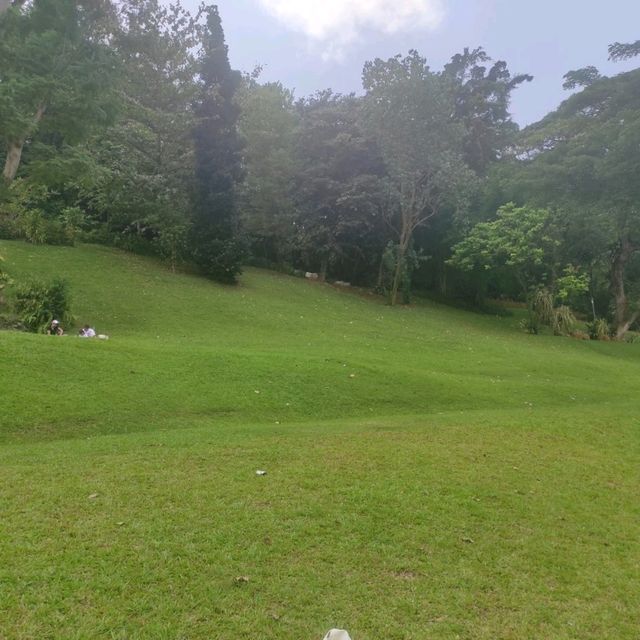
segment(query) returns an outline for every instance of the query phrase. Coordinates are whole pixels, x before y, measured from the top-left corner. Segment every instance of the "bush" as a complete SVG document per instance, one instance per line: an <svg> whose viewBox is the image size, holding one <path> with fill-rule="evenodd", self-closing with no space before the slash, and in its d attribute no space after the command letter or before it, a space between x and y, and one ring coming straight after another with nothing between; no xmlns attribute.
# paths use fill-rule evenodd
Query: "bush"
<svg viewBox="0 0 640 640"><path fill-rule="evenodd" d="M24 235L17 220L12 216L0 210L0 239L9 240L21 239Z"/></svg>
<svg viewBox="0 0 640 640"><path fill-rule="evenodd" d="M242 263L246 256L246 246L241 238L219 239L205 236L197 242L193 249L192 258L194 263L204 275L220 282L228 284L235 284L237 276L242 272Z"/></svg>
<svg viewBox="0 0 640 640"><path fill-rule="evenodd" d="M529 301L529 315L527 320L523 323L523 328L529 332L537 334L541 325L550 326L555 335L571 335L576 326L577 321L571 309L567 305L554 306L554 297L547 289L539 289L533 293Z"/></svg>
<svg viewBox="0 0 640 640"><path fill-rule="evenodd" d="M554 335L570 335L575 328L577 321L574 315L569 307L565 305L562 305L553 310L552 328L553 328Z"/></svg>
<svg viewBox="0 0 640 640"><path fill-rule="evenodd" d="M54 318L60 320L64 326L69 320L70 298L67 285L64 280L57 278L49 283L37 282L26 283L18 287L15 293L15 310L20 321L29 332L44 332Z"/></svg>
<svg viewBox="0 0 640 640"><path fill-rule="evenodd" d="M597 318L596 320L587 324L587 329L591 339L596 340L609 340L611 335L611 331L608 323L605 319L601 318Z"/></svg>
<svg viewBox="0 0 640 640"><path fill-rule="evenodd" d="M45 244L47 237L47 222L42 212L37 209L33 209L24 213L20 218L20 225L25 238L29 242L33 244Z"/></svg>
<svg viewBox="0 0 640 640"><path fill-rule="evenodd" d="M5 260L1 255L0 258L0 306L4 305L4 300L3 291L7 285L11 284L11 281L8 275L3 271L1 263Z"/></svg>

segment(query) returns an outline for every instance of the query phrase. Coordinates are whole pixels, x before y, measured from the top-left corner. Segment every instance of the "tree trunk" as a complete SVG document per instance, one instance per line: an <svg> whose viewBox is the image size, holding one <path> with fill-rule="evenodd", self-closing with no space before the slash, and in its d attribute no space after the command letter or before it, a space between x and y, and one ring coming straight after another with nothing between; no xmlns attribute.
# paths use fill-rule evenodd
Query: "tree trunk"
<svg viewBox="0 0 640 640"><path fill-rule="evenodd" d="M405 259L409 248L414 227L415 213L415 187L408 203L402 205L401 218L401 226L395 270L390 298L390 303L392 307L396 304L398 291L400 286Z"/></svg>
<svg viewBox="0 0 640 640"><path fill-rule="evenodd" d="M629 304L625 289L624 277L627 263L633 252L633 248L628 238L624 237L621 241L614 254L611 272L611 288L614 299L615 311L614 318L616 329L616 337L619 339L623 338L631 325L635 321L635 317L630 323L628 318L629 308Z"/></svg>
<svg viewBox="0 0 640 640"><path fill-rule="evenodd" d="M321 261L319 277L319 282L325 282L328 270L329 258L329 254L322 255Z"/></svg>
<svg viewBox="0 0 640 640"><path fill-rule="evenodd" d="M23 139L18 141L9 142L8 146L4 168L3 173L3 177L6 182L9 183L13 181L17 173L20 164L24 143Z"/></svg>
<svg viewBox="0 0 640 640"><path fill-rule="evenodd" d="M447 271L447 267L443 260L440 260L438 279L438 284L440 293L446 296L447 294L448 283L447 278L448 273Z"/></svg>
<svg viewBox="0 0 640 640"><path fill-rule="evenodd" d="M376 291L378 292L382 292L384 287L383 288L384 280L384 250L380 260L378 273Z"/></svg>
<svg viewBox="0 0 640 640"><path fill-rule="evenodd" d="M616 339L622 340L626 334L633 325L640 317L640 312L635 312L629 319L620 326L617 327L616 335Z"/></svg>
<svg viewBox="0 0 640 640"><path fill-rule="evenodd" d="M396 260L396 265L390 298L391 307L395 305L397 301L397 296L402 276L405 260L411 237L411 231L408 227L404 226L401 233L400 241L398 247L398 252Z"/></svg>
<svg viewBox="0 0 640 640"><path fill-rule="evenodd" d="M26 137L30 135L36 130L46 111L46 104L41 104L38 108L35 114L29 131L24 134L22 138L11 141L8 145L7 153L3 173L3 177L6 183L10 183L15 179L21 160L22 153Z"/></svg>

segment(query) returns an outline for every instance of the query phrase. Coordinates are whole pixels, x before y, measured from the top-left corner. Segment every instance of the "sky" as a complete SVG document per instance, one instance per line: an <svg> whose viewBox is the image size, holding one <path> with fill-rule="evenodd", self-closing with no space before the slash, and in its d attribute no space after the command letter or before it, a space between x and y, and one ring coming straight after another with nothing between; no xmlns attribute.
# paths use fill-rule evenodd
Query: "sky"
<svg viewBox="0 0 640 640"><path fill-rule="evenodd" d="M522 126L536 122L570 95L562 89L563 75L570 70L593 65L606 75L613 75L640 65L640 59L616 64L607 61L607 46L613 42L632 42L640 39L640 0L252 0L218 0L232 67L249 72L257 65L263 66L262 81L281 81L299 98L329 87L340 93L361 92L361 72L365 61L378 57L384 59L416 49L426 58L433 69L441 69L451 56L467 47L482 46L494 60L505 60L513 73L528 73L534 76L534 81L517 89L512 100L513 119ZM182 0L185 7L193 10L201 0Z"/></svg>

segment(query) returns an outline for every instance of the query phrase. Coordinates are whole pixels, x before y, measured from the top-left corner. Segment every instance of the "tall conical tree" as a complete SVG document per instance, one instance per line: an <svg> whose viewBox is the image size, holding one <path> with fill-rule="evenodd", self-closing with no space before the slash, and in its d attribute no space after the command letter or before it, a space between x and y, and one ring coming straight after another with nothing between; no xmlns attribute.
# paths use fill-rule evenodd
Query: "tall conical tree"
<svg viewBox="0 0 640 640"><path fill-rule="evenodd" d="M206 21L200 58L200 91L194 105L196 120L194 132L195 161L194 211L192 246L194 260L204 273L220 281L233 283L240 272L243 255L243 244L239 237L238 220L235 198L235 187L242 177L240 152L242 147L237 127L240 110L235 99L235 94L241 83L241 73L231 70L221 22L217 6L213 5L205 9Z"/></svg>

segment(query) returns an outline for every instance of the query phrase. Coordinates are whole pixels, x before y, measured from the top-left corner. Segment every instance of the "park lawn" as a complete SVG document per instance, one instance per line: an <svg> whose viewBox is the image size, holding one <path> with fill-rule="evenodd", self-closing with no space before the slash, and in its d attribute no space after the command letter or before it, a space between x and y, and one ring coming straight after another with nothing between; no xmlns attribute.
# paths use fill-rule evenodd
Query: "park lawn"
<svg viewBox="0 0 640 640"><path fill-rule="evenodd" d="M638 417L639 346L522 335L515 319L481 316L425 302L407 309L385 307L377 298L250 269L236 288L221 287L187 274L173 274L154 261L99 247L55 248L0 241L6 268L16 280L58 275L69 279L78 323L90 322L111 338L105 342L0 332L0 638L319 638L333 625L349 629L354 639L482 638L637 639L640 583L640 433Z"/></svg>

